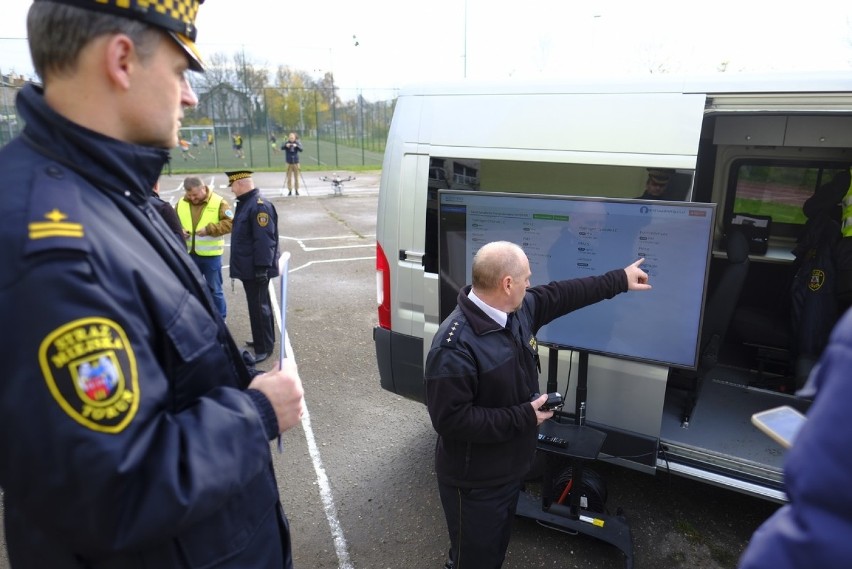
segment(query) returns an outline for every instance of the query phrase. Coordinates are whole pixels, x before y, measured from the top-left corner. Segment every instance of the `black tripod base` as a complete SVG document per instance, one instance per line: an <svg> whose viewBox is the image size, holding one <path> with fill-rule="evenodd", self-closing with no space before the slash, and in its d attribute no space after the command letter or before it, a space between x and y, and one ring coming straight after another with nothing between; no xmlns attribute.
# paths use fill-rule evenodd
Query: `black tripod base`
<svg viewBox="0 0 852 569"><path fill-rule="evenodd" d="M629 525L623 517L606 515L594 512L590 512L580 509L577 515L572 515L569 507L555 503L545 510L540 499L535 498L523 490L519 497L516 515L534 519L555 528L562 528L591 536L617 547L625 556L625 569L633 569L633 547L632 536Z"/></svg>

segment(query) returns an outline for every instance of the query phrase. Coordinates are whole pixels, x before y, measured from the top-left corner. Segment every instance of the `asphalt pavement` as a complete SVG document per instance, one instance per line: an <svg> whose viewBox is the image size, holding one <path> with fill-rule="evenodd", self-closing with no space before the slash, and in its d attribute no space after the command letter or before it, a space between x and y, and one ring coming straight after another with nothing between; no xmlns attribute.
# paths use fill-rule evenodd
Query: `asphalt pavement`
<svg viewBox="0 0 852 569"><path fill-rule="evenodd" d="M283 452L272 448L283 503L291 524L296 569L440 569L446 557L448 542L437 490L432 460L435 437L424 406L380 389L372 335L376 323L375 234L379 173L337 173L357 178L344 184L343 192L335 195L330 184L319 179L331 173L304 173L300 196L286 197L283 173L257 173L255 182L278 209L282 250L291 252L288 280L287 329L305 389L308 412L301 425L283 434ZM663 473L653 476L598 462L592 467L607 479L608 511L622 509L632 529L636 569L731 569L755 529L778 505ZM504 568L623 568L623 557L617 549L593 538L556 531L517 517ZM250 338L245 298L239 281L232 282L224 269L229 329L240 344ZM161 192L165 199L180 197L182 177L162 177ZM201 177L228 200L234 200L220 172ZM259 367L268 369L274 364L271 359ZM5 554L5 541L0 531L0 543ZM0 568L9 567L3 555Z"/></svg>

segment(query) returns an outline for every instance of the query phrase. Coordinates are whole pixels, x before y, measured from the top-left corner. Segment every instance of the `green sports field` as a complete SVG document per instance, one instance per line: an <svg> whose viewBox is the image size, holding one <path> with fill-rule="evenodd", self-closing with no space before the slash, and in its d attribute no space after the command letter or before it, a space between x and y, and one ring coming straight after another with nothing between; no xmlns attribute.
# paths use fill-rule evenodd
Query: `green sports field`
<svg viewBox="0 0 852 569"><path fill-rule="evenodd" d="M273 150L271 143L264 137L244 137L243 158L236 156L228 136L217 136L212 147L203 142L191 146L186 156L179 148L172 149L171 173L224 170L247 168L254 170L280 170L287 169L283 150ZM303 151L300 156L300 163L303 170L324 170L343 169L348 170L375 169L381 167L385 141L365 141L363 150L358 140L345 145L340 141L336 144L329 140L313 138L302 138ZM280 147L283 138L279 138L276 144Z"/></svg>

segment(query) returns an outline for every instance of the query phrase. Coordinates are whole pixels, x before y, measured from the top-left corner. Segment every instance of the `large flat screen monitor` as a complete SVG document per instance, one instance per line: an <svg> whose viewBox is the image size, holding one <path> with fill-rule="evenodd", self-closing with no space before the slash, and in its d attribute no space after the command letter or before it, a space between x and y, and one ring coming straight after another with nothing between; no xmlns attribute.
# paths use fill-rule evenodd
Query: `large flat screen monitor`
<svg viewBox="0 0 852 569"><path fill-rule="evenodd" d="M540 329L537 341L554 346L684 368L696 368L715 216L715 204L441 190L439 197L439 259L441 318L446 318L456 305L458 290L470 282L473 256L484 243L503 240L514 242L523 248L530 262L533 286L556 280L597 275L625 267L639 258L645 258L642 268L648 273L651 291L626 293L567 314Z"/></svg>

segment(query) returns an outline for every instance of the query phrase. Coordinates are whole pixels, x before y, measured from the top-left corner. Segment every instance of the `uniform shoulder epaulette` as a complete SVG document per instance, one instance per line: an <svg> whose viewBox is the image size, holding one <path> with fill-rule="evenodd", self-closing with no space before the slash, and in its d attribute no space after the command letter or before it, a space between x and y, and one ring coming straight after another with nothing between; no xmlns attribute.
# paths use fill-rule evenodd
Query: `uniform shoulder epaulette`
<svg viewBox="0 0 852 569"><path fill-rule="evenodd" d="M36 171L33 179L28 210L27 226L28 230L24 253L29 255L48 250L65 249L74 249L86 252L90 252L90 244L86 236L86 232L80 188L72 174L61 166L53 162L41 167Z"/></svg>
<svg viewBox="0 0 852 569"><path fill-rule="evenodd" d="M459 319L454 319L450 321L449 325L443 335L441 345L446 346L455 346L462 330L467 325L466 321Z"/></svg>

